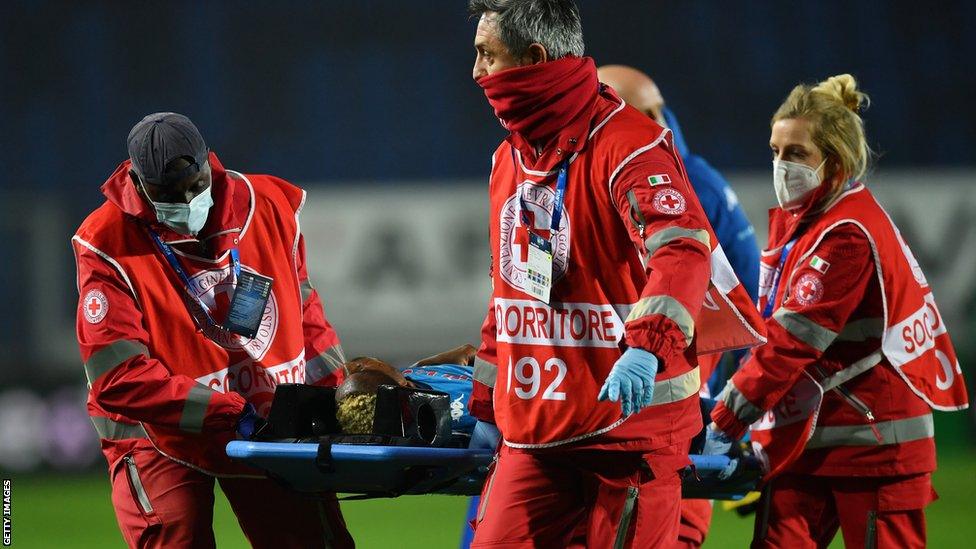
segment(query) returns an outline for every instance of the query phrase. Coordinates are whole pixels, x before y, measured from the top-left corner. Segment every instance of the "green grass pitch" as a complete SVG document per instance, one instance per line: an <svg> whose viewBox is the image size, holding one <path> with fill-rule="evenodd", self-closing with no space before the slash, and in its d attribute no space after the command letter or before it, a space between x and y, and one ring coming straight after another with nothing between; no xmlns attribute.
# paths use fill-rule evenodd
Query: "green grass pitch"
<svg viewBox="0 0 976 549"><path fill-rule="evenodd" d="M109 499L108 479L99 475L76 476L47 475L43 476L13 476L13 548L104 548L124 546L116 525ZM351 530L360 548L457 548L467 499L445 496L411 496L394 499L343 502L342 507ZM976 452L968 445L940 449L939 469L934 478L940 498L927 509L930 548L976 547L976 516L973 511L976 492ZM705 548L747 548L751 536L752 520L717 508ZM218 493L214 525L218 548L248 547L225 498ZM838 538L833 546L842 547Z"/></svg>

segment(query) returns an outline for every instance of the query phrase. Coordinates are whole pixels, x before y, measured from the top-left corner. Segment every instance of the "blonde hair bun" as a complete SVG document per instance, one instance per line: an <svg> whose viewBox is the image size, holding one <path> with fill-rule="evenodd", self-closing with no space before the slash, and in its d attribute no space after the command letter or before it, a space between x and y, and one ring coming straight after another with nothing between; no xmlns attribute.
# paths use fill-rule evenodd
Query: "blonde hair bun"
<svg viewBox="0 0 976 549"><path fill-rule="evenodd" d="M854 77L849 74L839 74L841 75L832 76L821 82L814 87L811 92L825 95L842 104L855 113L860 113L861 109L866 107L870 104L869 97L865 94L857 89L857 83Z"/></svg>

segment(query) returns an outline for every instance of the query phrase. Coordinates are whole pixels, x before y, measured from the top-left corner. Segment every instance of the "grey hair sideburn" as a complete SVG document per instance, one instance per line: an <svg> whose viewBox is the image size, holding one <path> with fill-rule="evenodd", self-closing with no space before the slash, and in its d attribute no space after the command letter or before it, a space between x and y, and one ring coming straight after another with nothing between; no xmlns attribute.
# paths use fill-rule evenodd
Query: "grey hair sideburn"
<svg viewBox="0 0 976 549"><path fill-rule="evenodd" d="M550 59L554 60L569 56L584 56L584 44L579 10L573 0L470 0L468 6L469 14L473 17L479 17L488 12L495 12L493 22L497 27L500 38L514 57L523 57L532 43L539 43L545 48Z"/></svg>

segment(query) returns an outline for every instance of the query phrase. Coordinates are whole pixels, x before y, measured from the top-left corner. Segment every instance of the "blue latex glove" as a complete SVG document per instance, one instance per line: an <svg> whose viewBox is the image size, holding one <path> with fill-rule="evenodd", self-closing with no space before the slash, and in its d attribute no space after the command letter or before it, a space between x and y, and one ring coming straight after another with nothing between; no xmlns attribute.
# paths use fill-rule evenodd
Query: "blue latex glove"
<svg viewBox="0 0 976 549"><path fill-rule="evenodd" d="M739 459L735 458L731 459L729 465L718 474L718 480L725 480L732 476L736 469L738 465Z"/></svg>
<svg viewBox="0 0 976 549"><path fill-rule="evenodd" d="M702 455L727 455L732 448L733 439L720 430L714 423L710 423L706 429L706 440L702 451Z"/></svg>
<svg viewBox="0 0 976 549"><path fill-rule="evenodd" d="M236 432L241 438L247 440L251 439L254 435L266 422L261 416L257 414L256 409L251 403L247 403L238 420L236 426Z"/></svg>
<svg viewBox="0 0 976 549"><path fill-rule="evenodd" d="M495 424L479 420L474 427L469 445L469 449L478 449L497 450L501 437L500 431Z"/></svg>
<svg viewBox="0 0 976 549"><path fill-rule="evenodd" d="M706 438L702 453L704 455L727 455L731 450L734 440L718 428L715 423L710 423L706 429ZM724 480L730 477L735 471L738 465L738 458L730 459L730 464L718 474L718 479Z"/></svg>
<svg viewBox="0 0 976 549"><path fill-rule="evenodd" d="M650 405L653 398L654 383L659 363L658 358L653 354L640 348L628 348L617 361L613 367L598 395L598 400L603 401L621 402L623 417L627 417Z"/></svg>

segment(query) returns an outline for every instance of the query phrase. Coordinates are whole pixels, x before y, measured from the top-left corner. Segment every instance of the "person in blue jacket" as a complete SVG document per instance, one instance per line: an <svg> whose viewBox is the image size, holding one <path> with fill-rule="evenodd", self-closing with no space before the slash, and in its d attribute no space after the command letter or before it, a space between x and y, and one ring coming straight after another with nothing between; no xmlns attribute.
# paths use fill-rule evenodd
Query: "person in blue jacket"
<svg viewBox="0 0 976 549"><path fill-rule="evenodd" d="M672 111L666 107L664 99L654 81L642 72L630 67L619 65L609 65L598 68L599 81L614 89L623 100L672 132L674 144L683 160L690 181L721 245L734 271L754 301L758 300L758 290L760 254L754 230L728 181L702 157L690 151L676 117ZM724 359L729 368L716 368L708 383L709 388L721 388L738 363L745 351L739 351Z"/></svg>

